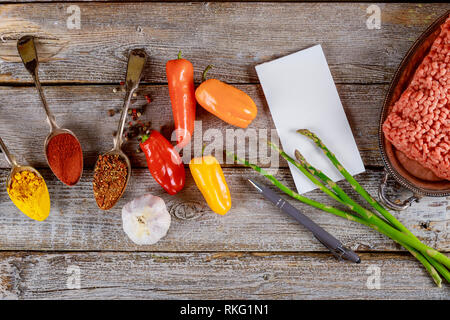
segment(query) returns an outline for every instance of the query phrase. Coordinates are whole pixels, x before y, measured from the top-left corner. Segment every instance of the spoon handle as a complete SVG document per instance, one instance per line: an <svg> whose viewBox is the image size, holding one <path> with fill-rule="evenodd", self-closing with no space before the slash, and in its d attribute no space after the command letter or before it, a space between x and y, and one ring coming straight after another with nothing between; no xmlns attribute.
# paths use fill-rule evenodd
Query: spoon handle
<svg viewBox="0 0 450 320"><path fill-rule="evenodd" d="M138 87L143 71L147 56L146 52L142 49L135 49L131 51L129 56L127 70L125 86L126 86L126 93L123 106L118 128L114 141L114 149L120 150L123 142L123 133L126 120L132 96L134 92Z"/></svg>
<svg viewBox="0 0 450 320"><path fill-rule="evenodd" d="M32 76L47 116L47 120L50 126L52 131L58 128L54 116L51 112L49 108L39 80L38 73L38 68L39 64L37 52L33 36L27 35L20 38L17 43L17 48L20 56L24 65L27 70Z"/></svg>
<svg viewBox="0 0 450 320"><path fill-rule="evenodd" d="M17 164L15 156L10 153L6 146L1 138L0 139L0 148L5 155L7 161L12 167L16 167L18 164Z"/></svg>

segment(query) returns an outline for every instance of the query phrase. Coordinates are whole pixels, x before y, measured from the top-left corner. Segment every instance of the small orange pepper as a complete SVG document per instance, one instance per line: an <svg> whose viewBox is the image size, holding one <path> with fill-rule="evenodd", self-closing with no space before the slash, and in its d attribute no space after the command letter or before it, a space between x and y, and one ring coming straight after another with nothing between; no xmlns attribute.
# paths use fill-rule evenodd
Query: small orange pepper
<svg viewBox="0 0 450 320"><path fill-rule="evenodd" d="M181 50L178 55L178 59L168 61L166 64L166 71L170 98L171 102L177 138L178 146L179 148L186 146L189 142L194 133L194 127L196 108L196 101L194 87L194 69L191 62L181 57Z"/></svg>
<svg viewBox="0 0 450 320"><path fill-rule="evenodd" d="M244 92L235 87L216 79L208 79L201 83L199 87L195 90L195 95L198 103L205 109L229 124L242 128L246 128L253 120L257 114L257 107L253 100ZM204 71L204 76L208 69L208 68Z"/></svg>
<svg viewBox="0 0 450 320"><path fill-rule="evenodd" d="M189 164L190 170L196 184L212 211L220 215L224 215L231 209L231 199L230 192L221 167L215 156L203 156L201 157L192 159Z"/></svg>

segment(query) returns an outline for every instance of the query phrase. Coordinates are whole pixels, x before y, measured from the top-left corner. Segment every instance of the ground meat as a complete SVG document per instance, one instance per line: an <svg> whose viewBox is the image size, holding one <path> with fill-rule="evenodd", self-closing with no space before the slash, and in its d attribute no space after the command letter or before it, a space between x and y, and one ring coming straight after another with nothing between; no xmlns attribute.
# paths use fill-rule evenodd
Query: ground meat
<svg viewBox="0 0 450 320"><path fill-rule="evenodd" d="M410 84L395 104L383 125L383 131L385 136L396 148L404 153L409 158L415 160L425 167L430 169L440 178L450 180L450 123L449 110L450 88L450 18L448 18L441 28L440 34L431 47L430 51L416 71Z"/></svg>

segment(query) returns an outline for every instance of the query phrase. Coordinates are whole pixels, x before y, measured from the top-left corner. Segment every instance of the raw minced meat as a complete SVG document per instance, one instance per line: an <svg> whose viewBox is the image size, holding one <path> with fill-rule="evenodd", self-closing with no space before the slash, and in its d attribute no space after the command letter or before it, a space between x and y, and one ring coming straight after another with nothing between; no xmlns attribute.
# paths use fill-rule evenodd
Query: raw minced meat
<svg viewBox="0 0 450 320"><path fill-rule="evenodd" d="M441 26L441 32L433 44L429 52L416 71L410 84L395 104L383 125L383 131L385 136L396 148L404 153L409 158L415 160L425 167L430 169L440 178L450 180L450 111L449 107L450 91L450 18Z"/></svg>

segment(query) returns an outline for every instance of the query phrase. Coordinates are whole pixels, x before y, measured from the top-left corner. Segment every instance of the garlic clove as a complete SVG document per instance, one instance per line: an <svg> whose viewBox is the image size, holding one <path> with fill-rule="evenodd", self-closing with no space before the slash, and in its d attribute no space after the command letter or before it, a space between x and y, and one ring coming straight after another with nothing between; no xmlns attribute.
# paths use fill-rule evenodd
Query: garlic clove
<svg viewBox="0 0 450 320"><path fill-rule="evenodd" d="M154 244L166 235L171 223L171 217L167 210L164 200L159 197L150 194L146 194L133 200L125 205L122 210L123 230L133 242L139 245L147 245Z"/></svg>

